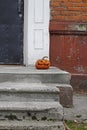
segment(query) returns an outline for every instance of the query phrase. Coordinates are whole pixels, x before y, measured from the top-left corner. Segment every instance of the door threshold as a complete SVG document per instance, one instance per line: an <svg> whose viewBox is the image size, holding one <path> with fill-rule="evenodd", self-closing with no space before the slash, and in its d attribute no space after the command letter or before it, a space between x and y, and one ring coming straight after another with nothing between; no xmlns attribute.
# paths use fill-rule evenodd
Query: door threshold
<svg viewBox="0 0 87 130"><path fill-rule="evenodd" d="M26 66L23 64L0 64L0 66Z"/></svg>

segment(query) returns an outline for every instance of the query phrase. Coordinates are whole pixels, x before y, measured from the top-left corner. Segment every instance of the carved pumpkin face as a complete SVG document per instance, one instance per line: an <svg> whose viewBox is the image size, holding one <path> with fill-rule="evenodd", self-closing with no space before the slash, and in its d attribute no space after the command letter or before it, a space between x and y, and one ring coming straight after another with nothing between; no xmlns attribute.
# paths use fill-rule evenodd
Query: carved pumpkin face
<svg viewBox="0 0 87 130"><path fill-rule="evenodd" d="M48 57L43 57L43 58L36 61L35 67L38 69L48 69L50 66L50 61L48 59L44 59Z"/></svg>

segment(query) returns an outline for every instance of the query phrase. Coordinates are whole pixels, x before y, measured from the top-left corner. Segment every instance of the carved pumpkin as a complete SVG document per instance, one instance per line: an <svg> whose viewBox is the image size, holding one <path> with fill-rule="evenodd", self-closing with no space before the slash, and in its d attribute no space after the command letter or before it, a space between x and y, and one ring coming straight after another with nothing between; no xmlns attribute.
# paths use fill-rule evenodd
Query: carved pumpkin
<svg viewBox="0 0 87 130"><path fill-rule="evenodd" d="M44 57L43 58L36 61L35 66L37 69L48 69L50 66L50 62L47 58L49 57L46 56Z"/></svg>

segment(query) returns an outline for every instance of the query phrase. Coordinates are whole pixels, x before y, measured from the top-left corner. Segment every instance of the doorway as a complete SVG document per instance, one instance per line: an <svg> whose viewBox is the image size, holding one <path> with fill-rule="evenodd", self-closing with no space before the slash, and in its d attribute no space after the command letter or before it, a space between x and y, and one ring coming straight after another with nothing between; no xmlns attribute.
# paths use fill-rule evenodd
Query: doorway
<svg viewBox="0 0 87 130"><path fill-rule="evenodd" d="M0 64L23 64L23 31L24 15L24 0L0 0Z"/></svg>

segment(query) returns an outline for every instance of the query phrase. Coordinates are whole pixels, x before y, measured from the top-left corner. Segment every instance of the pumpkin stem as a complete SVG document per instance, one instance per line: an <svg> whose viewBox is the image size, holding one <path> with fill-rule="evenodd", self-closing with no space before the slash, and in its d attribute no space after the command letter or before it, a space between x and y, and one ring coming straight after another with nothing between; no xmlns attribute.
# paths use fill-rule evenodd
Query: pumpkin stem
<svg viewBox="0 0 87 130"><path fill-rule="evenodd" d="M44 60L46 58L48 58L48 56L45 56L41 59Z"/></svg>

